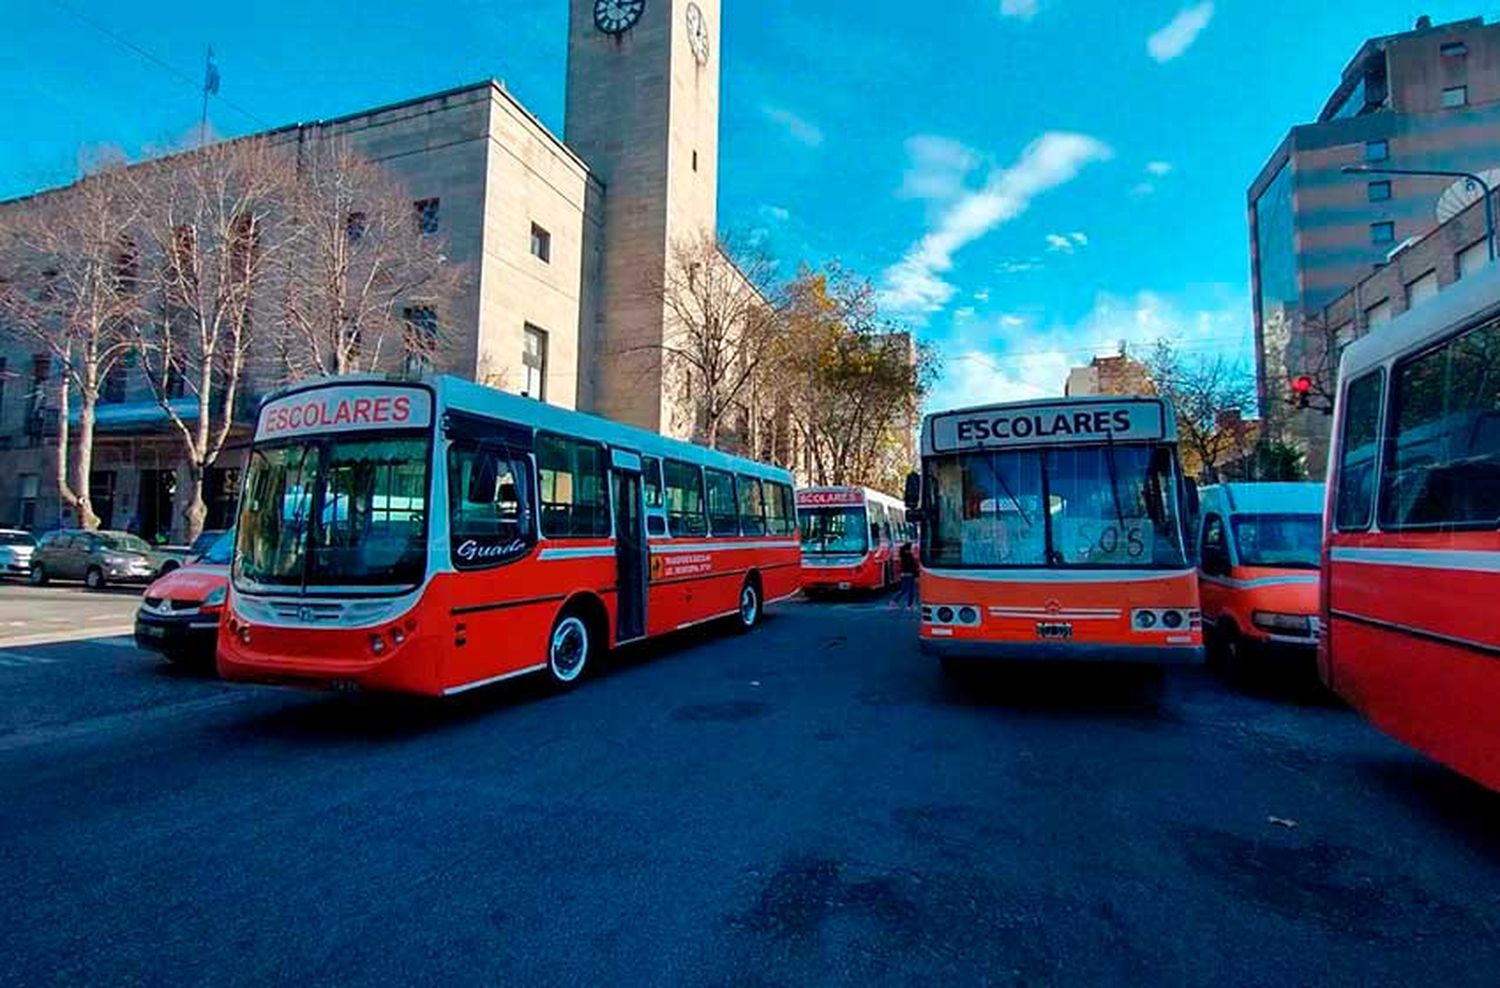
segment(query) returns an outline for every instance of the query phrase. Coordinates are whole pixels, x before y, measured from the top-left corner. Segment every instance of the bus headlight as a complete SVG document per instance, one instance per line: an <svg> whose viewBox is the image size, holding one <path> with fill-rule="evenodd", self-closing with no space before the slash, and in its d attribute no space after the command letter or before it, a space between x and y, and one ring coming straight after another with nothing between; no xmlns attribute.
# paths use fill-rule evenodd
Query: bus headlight
<svg viewBox="0 0 1500 988"><path fill-rule="evenodd" d="M958 613L959 623L966 625L978 624L978 612L974 607L968 606L964 606L959 609Z"/></svg>
<svg viewBox="0 0 1500 988"><path fill-rule="evenodd" d="M1254 611L1252 615L1252 622L1256 627L1268 632L1292 634L1306 637L1311 635L1313 628L1311 616L1276 612Z"/></svg>
<svg viewBox="0 0 1500 988"><path fill-rule="evenodd" d="M1157 617L1154 611L1144 609L1135 611L1134 620L1136 627L1143 629L1150 629L1155 627L1157 623Z"/></svg>
<svg viewBox="0 0 1500 988"><path fill-rule="evenodd" d="M1175 610L1170 610L1162 612L1161 621L1164 627L1175 630L1183 625L1184 619L1182 612Z"/></svg>

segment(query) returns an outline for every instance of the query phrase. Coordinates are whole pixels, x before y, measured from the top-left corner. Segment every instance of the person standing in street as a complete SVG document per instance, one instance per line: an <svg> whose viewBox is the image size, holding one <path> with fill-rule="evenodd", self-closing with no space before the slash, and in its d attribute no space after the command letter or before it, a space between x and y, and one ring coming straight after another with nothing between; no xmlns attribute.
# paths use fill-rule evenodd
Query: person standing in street
<svg viewBox="0 0 1500 988"><path fill-rule="evenodd" d="M899 606L904 610L912 610L915 606L916 596L917 562L912 543L904 542L899 549L900 583L897 593L890 605L890 609L894 610Z"/></svg>

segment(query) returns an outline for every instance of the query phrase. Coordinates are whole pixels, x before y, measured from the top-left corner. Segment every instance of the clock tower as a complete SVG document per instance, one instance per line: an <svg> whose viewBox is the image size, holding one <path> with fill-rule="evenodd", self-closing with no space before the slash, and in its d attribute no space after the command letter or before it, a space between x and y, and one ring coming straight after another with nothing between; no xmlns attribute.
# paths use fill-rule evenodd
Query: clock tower
<svg viewBox="0 0 1500 988"><path fill-rule="evenodd" d="M592 301L582 327L579 407L631 424L680 435L688 433L664 387L662 342L666 323L662 290L672 244L716 230L720 0L571 0L564 140L605 187L597 259L585 262L584 275Z"/></svg>

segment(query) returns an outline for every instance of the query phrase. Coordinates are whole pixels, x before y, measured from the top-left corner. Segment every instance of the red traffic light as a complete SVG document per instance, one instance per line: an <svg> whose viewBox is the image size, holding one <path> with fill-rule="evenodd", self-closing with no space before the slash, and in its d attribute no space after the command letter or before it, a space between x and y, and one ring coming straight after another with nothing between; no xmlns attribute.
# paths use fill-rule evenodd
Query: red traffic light
<svg viewBox="0 0 1500 988"><path fill-rule="evenodd" d="M1305 396L1311 391L1313 384L1312 379L1307 376L1298 376L1292 380L1292 389L1295 394L1301 396Z"/></svg>

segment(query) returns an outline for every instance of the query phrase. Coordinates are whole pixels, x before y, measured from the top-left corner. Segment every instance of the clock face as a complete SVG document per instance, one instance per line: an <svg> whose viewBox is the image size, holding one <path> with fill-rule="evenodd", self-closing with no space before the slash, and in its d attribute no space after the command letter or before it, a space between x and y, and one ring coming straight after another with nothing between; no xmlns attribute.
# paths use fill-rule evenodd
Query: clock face
<svg viewBox="0 0 1500 988"><path fill-rule="evenodd" d="M705 18L700 7L695 2L689 4L686 10L686 23L690 45L697 61L701 64L706 64L710 54L709 37Z"/></svg>
<svg viewBox="0 0 1500 988"><path fill-rule="evenodd" d="M594 20L597 28L604 33L616 35L622 34L634 26L641 18L645 5L645 0L594 0Z"/></svg>

